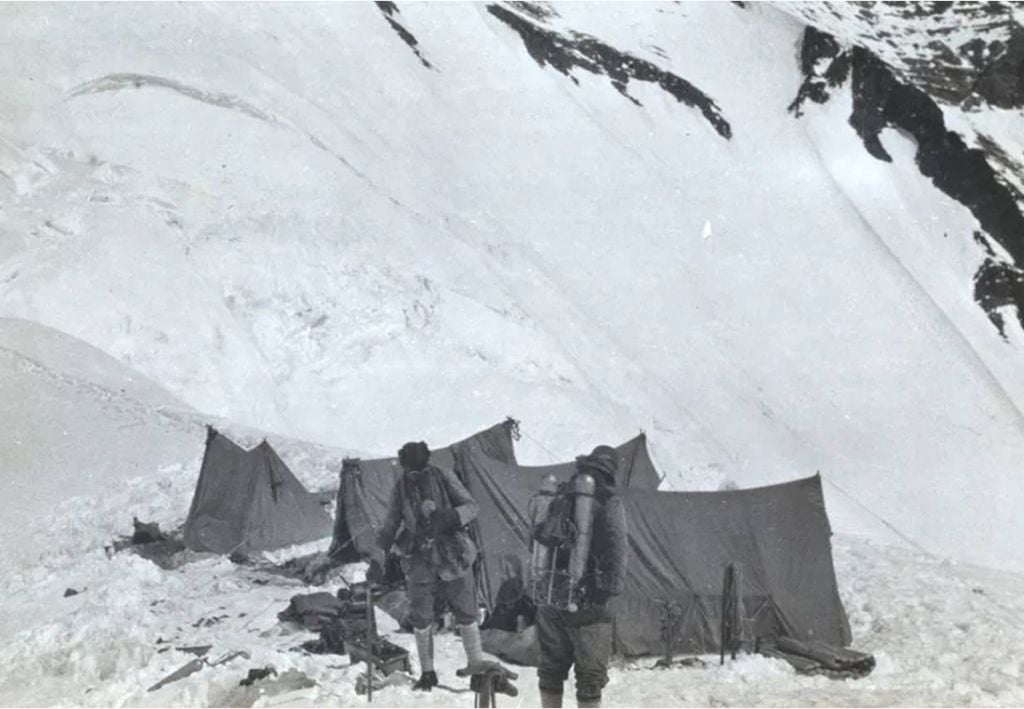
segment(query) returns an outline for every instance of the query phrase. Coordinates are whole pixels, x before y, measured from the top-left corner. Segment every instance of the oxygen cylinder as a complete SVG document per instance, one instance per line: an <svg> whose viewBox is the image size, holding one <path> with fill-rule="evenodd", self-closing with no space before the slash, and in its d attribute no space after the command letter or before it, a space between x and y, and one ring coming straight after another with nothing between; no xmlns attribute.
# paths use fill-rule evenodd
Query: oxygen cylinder
<svg viewBox="0 0 1024 709"><path fill-rule="evenodd" d="M576 589L586 571L586 567L593 535L593 526L596 482L590 474L578 474L573 480L573 486L572 493L575 497L574 510L574 520L576 528L576 540L571 551L568 571L569 575L569 611L576 611L576 605L574 601Z"/></svg>
<svg viewBox="0 0 1024 709"><path fill-rule="evenodd" d="M536 525L546 518L551 503L557 491L558 483L557 478L553 475L548 475L542 481L538 495L534 497L531 514L531 547L532 551L531 558L531 577L536 583L548 572L552 556L552 549L533 539L532 535Z"/></svg>

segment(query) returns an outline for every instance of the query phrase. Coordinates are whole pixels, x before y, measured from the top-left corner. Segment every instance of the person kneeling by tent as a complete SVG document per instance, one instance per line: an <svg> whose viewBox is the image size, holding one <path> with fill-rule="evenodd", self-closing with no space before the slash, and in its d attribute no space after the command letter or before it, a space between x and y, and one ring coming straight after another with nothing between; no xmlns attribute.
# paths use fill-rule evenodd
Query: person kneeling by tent
<svg viewBox="0 0 1024 709"><path fill-rule="evenodd" d="M394 542L406 577L407 593L421 671L421 676L413 688L428 691L439 683L433 665L433 635L435 594L442 593L453 608L455 621L461 636L469 668L480 666L484 661L477 618L477 598L472 568L478 550L464 527L477 517L478 506L454 473L429 464L430 452L425 442L408 442L399 450L399 461L403 471L392 491L388 512L378 538L378 547L371 558L370 578L382 575L387 553Z"/></svg>
<svg viewBox="0 0 1024 709"><path fill-rule="evenodd" d="M564 489L574 490L578 478L588 474L594 481L592 532L584 572L575 595L568 603L548 602L545 594L538 594L536 624L540 653L538 680L542 707L562 707L563 686L571 667L575 666L577 703L579 707L600 707L603 689L608 681L607 669L613 642L612 616L606 605L610 598L621 593L625 579L627 534L625 508L615 491L618 455L610 446L598 446L589 455L577 457L577 473ZM542 543L551 542L552 528L569 526L575 530L573 536L578 544L581 535L574 521L576 517L575 507L582 503L570 493L561 500L571 500L571 504L553 504L545 521L535 533L546 538ZM564 587L571 556L559 549L555 555L557 578Z"/></svg>

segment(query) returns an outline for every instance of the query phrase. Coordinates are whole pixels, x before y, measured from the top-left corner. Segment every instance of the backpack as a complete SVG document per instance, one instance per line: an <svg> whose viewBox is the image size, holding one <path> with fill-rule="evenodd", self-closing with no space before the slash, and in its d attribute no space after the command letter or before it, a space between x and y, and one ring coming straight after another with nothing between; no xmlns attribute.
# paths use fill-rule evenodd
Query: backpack
<svg viewBox="0 0 1024 709"><path fill-rule="evenodd" d="M534 528L534 540L540 544L555 549L568 549L575 543L577 531L575 521L575 496L572 491L570 483L566 482L559 485L551 501L548 506L546 515Z"/></svg>

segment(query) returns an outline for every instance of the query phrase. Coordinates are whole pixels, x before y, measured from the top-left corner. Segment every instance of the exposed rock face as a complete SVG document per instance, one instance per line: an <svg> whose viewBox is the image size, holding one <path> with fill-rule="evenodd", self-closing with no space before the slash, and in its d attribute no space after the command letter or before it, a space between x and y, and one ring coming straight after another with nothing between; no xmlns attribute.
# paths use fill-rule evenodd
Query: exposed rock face
<svg viewBox="0 0 1024 709"><path fill-rule="evenodd" d="M519 34L531 56L540 66L550 66L578 84L572 72L577 69L608 77L615 89L638 107L641 103L627 92L630 81L653 82L679 102L698 109L718 134L727 139L732 137L732 128L713 99L687 80L652 63L624 52L594 37L569 30L557 30L542 24L546 19L556 15L554 11L539 3L518 2L511 5L520 12L515 12L502 5L493 4L488 6L488 11Z"/></svg>
<svg viewBox="0 0 1024 709"><path fill-rule="evenodd" d="M419 43L417 39L397 18L400 13L400 11L395 3L390 1L380 1L375 3L378 8L382 13L389 24L404 42L408 45L424 67L431 69L435 67L424 57L419 48Z"/></svg>
<svg viewBox="0 0 1024 709"><path fill-rule="evenodd" d="M805 31L801 47L800 66L804 79L796 97L788 108L799 117L802 113L803 104L807 99L823 105L828 100L833 90L845 84L849 76L849 53L844 51L834 37L809 26Z"/></svg>
<svg viewBox="0 0 1024 709"><path fill-rule="evenodd" d="M799 117L807 100L824 104L835 89L850 79L853 103L850 120L870 154L880 160L891 161L878 136L887 127L899 128L914 138L918 148L915 160L921 172L941 190L971 210L982 230L965 236L983 245L986 256L975 275L974 298L1005 338L1002 308L1014 305L1024 327L1024 277L1019 265L1024 263L1024 196L1021 191L1024 166L1015 156L1021 155L1021 127L1010 120L994 127L990 119L972 133L962 135L947 126L947 111L958 112L970 126L972 115L991 114L993 109L1017 110L1024 105L1024 30L1018 22L1020 10L1006 3L892 3L856 4L828 3L785 3L782 7L812 24L805 32L801 50L801 69L805 78L789 110ZM991 242L1000 245L1011 261L997 253Z"/></svg>
<svg viewBox="0 0 1024 709"><path fill-rule="evenodd" d="M1005 2L919 2L834 3L792 2L777 5L818 29L869 50L894 70L898 76L938 100L948 104L965 104L968 108L981 101L1000 108L1018 108L1024 105L1024 41L1020 20L1023 9Z"/></svg>

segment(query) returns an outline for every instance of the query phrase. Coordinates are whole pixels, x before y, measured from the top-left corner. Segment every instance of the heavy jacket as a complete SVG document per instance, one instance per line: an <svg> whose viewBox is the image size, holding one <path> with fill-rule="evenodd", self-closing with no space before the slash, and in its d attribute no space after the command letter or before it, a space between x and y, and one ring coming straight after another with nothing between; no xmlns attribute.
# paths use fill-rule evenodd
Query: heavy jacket
<svg viewBox="0 0 1024 709"><path fill-rule="evenodd" d="M476 558L477 550L465 527L478 516L478 507L466 488L453 472L429 465L423 471L404 472L393 488L387 514L378 537L378 544L387 552L393 543L402 561L402 569L411 582L430 580L437 577L446 581L457 579L469 572ZM443 531L431 538L425 530L426 519L421 512L421 504L427 500L432 501L437 510L454 509L462 525L457 529Z"/></svg>

